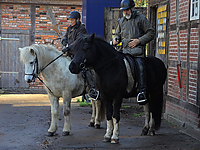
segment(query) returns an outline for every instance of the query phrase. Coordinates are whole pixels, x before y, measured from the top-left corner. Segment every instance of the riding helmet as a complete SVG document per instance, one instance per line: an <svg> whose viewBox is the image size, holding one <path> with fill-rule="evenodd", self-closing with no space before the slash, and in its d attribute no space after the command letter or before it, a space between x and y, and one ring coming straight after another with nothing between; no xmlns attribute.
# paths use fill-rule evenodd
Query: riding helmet
<svg viewBox="0 0 200 150"><path fill-rule="evenodd" d="M77 11L71 11L69 14L68 18L72 18L77 19L79 18L80 20L80 13Z"/></svg>
<svg viewBox="0 0 200 150"><path fill-rule="evenodd" d="M133 0L122 0L121 2L121 6L120 10L125 10L131 8L135 6L135 4Z"/></svg>

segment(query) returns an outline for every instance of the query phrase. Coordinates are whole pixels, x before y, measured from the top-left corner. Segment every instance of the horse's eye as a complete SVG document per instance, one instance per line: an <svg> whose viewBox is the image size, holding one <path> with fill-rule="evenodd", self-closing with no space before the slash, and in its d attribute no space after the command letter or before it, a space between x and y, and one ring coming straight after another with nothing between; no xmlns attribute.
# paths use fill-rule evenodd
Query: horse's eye
<svg viewBox="0 0 200 150"><path fill-rule="evenodd" d="M34 62L30 62L31 66L33 63Z"/></svg>

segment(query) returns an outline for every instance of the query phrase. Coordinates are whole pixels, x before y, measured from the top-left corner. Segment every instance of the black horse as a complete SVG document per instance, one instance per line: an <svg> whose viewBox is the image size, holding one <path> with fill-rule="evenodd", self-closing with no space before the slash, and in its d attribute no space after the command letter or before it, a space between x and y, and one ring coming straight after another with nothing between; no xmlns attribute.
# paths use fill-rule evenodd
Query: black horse
<svg viewBox="0 0 200 150"><path fill-rule="evenodd" d="M89 35L80 38L76 41L74 46L72 50L75 54L73 59L69 67L70 71L75 74L79 73L83 69L89 67L94 69L96 73L97 86L100 91L100 96L106 107L107 124L107 128L106 133L104 136L104 142L118 143L119 139L119 132L120 110L123 98L133 97L137 96L138 90L137 85L138 85L137 81L136 68L132 72L130 68L134 65L129 64L125 54L121 53L117 51L108 43L102 39L97 37L93 33L90 37ZM166 79L167 71L163 62L159 59L155 57L146 57L147 90L147 95L148 103L144 106L145 116L145 124L143 129L141 135L148 135L146 134L155 135L155 130L159 129L161 122L161 118L163 103L163 85Z"/></svg>

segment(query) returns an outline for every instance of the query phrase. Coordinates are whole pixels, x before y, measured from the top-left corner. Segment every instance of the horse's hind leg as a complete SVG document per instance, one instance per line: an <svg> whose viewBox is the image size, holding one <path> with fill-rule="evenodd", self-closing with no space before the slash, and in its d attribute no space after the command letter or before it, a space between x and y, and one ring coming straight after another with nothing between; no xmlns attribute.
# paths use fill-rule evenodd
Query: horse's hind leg
<svg viewBox="0 0 200 150"><path fill-rule="evenodd" d="M48 136L53 136L53 135L56 131L58 127L58 123L59 111L59 98L53 96L49 94L49 98L51 103L51 121L52 119L50 127L48 130Z"/></svg>
<svg viewBox="0 0 200 150"><path fill-rule="evenodd" d="M142 130L141 136L142 135L147 135L149 130L149 126L150 116L149 107L149 103L147 103L144 107L145 120L145 124Z"/></svg>
<svg viewBox="0 0 200 150"><path fill-rule="evenodd" d="M71 119L70 121L71 115L71 95L69 93L65 93L63 96L63 108L64 120L63 135L64 136L70 135L69 134L71 130Z"/></svg>
<svg viewBox="0 0 200 150"><path fill-rule="evenodd" d="M154 136L155 134L155 125L153 117L151 112L150 114L150 118L149 127L150 125L149 131L149 135Z"/></svg>

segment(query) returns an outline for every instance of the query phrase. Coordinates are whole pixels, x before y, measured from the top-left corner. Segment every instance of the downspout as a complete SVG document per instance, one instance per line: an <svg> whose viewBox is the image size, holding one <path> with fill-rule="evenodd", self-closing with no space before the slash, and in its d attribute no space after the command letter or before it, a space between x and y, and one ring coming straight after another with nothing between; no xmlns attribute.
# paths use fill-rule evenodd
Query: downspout
<svg viewBox="0 0 200 150"><path fill-rule="evenodd" d="M183 100L182 84L181 69L181 64L180 49L180 32L179 17L179 0L176 0L176 23L177 39L177 45L178 61L177 67L178 79L179 83L180 93L181 100Z"/></svg>

